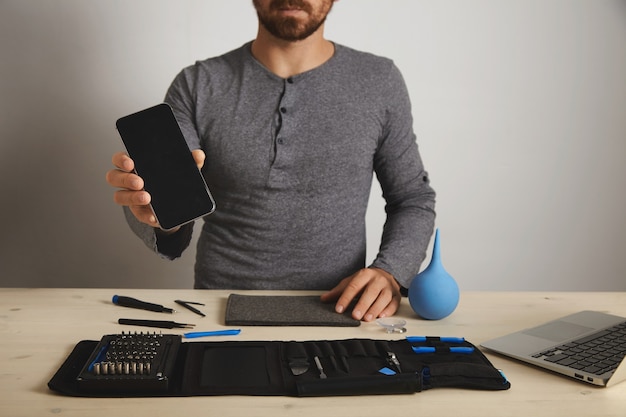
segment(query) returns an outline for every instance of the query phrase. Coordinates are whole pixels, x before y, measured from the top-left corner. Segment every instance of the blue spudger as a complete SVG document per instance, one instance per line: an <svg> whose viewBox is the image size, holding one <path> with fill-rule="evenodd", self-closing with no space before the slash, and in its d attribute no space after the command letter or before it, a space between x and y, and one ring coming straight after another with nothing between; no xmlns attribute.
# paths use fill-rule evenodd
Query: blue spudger
<svg viewBox="0 0 626 417"><path fill-rule="evenodd" d="M219 336L238 335L241 331L241 329L226 329L228 330L207 331L189 332L182 335L186 338L194 338L210 336Z"/></svg>

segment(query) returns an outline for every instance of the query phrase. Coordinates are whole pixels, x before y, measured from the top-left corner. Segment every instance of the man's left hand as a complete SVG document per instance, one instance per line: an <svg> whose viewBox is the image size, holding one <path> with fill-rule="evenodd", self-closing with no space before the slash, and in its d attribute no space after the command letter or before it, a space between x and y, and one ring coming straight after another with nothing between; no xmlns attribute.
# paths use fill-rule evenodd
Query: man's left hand
<svg viewBox="0 0 626 417"><path fill-rule="evenodd" d="M377 318L392 316L398 310L401 298L400 285L390 273L378 268L365 268L344 279L336 287L321 295L321 301L326 302L337 300L335 310L342 314L355 298L359 297L352 311L352 317L358 320L371 321Z"/></svg>

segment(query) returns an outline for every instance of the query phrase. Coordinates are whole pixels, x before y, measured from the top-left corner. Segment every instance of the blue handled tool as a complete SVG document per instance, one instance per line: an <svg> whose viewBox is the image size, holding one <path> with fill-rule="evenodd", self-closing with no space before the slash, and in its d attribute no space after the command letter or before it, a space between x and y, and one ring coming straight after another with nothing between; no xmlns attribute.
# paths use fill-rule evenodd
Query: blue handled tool
<svg viewBox="0 0 626 417"><path fill-rule="evenodd" d="M447 350L451 353L466 354L470 354L474 352L474 347L449 347ZM427 346L421 346L417 347L412 347L413 352L418 354L436 353L437 349L435 347ZM446 350L440 350L440 352L445 352Z"/></svg>
<svg viewBox="0 0 626 417"><path fill-rule="evenodd" d="M446 343L462 343L466 340L462 337L439 337L417 336L407 336L405 339L411 343L421 343L429 341L438 341Z"/></svg>

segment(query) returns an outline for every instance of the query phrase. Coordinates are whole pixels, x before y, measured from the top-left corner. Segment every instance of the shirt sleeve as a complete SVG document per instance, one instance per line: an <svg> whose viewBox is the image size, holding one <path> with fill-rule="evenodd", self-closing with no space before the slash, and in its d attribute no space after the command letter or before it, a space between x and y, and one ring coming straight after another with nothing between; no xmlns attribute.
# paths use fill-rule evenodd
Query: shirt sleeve
<svg viewBox="0 0 626 417"><path fill-rule="evenodd" d="M193 150L201 148L199 136L195 119L196 109L196 86L198 75L197 66L191 66L184 69L175 77L168 90L165 97L165 102L169 104L182 131L189 148Z"/></svg>
<svg viewBox="0 0 626 417"><path fill-rule="evenodd" d="M405 83L399 70L393 65L385 91L387 104L385 126L374 161L374 169L382 190L385 203L386 220L384 225L379 251L371 266L380 268L392 274L403 287L408 288L426 256L426 250L433 232L435 216L435 192L431 186L428 174L424 168L413 129L413 120L410 101Z"/></svg>
<svg viewBox="0 0 626 417"><path fill-rule="evenodd" d="M184 251L189 245L191 241L193 232L193 222L183 225L177 232L169 234L161 233L159 230L138 221L128 207L123 207L125 217L133 233L141 239L148 248L156 253L162 258L172 260L180 257Z"/></svg>

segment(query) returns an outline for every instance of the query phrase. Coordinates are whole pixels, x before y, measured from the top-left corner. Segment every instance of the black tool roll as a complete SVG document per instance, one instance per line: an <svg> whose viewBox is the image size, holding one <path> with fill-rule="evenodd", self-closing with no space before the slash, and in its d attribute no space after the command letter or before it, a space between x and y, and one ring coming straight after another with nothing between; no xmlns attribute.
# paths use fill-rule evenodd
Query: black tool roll
<svg viewBox="0 0 626 417"><path fill-rule="evenodd" d="M50 389L66 395L94 397L247 395L326 396L382 394L408 394L438 387L450 387L489 390L507 390L511 385L506 379L475 346L466 341L452 346L433 338L423 343L413 344L406 340L383 340L361 339L306 341L237 341L180 343L179 335L162 335L175 341L168 349L169 363L159 363L158 354L151 368L147 363L139 376L137 368L107 359L109 366L94 376L93 366L111 341L83 341L78 344L48 384ZM428 346L432 352L414 353L415 346ZM464 352L459 354L459 347L464 347Z"/></svg>

